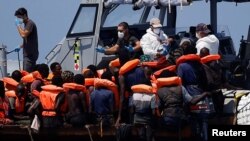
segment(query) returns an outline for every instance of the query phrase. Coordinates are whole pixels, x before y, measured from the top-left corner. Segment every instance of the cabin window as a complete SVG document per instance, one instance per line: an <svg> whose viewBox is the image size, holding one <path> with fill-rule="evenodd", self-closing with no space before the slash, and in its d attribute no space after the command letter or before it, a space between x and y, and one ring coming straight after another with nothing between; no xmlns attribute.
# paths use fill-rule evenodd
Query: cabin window
<svg viewBox="0 0 250 141"><path fill-rule="evenodd" d="M94 35L95 31L95 25L97 16L98 6L97 4L89 4L87 5L82 5L80 6L74 19L69 31L67 35L67 37L76 37L86 35Z"/></svg>
<svg viewBox="0 0 250 141"><path fill-rule="evenodd" d="M116 26L120 23L123 22L127 22L129 25L138 24L140 20L143 10L143 8L142 8L139 10L134 11L132 8L132 5L120 5L114 9L111 9L109 14L104 23L103 27L112 27Z"/></svg>

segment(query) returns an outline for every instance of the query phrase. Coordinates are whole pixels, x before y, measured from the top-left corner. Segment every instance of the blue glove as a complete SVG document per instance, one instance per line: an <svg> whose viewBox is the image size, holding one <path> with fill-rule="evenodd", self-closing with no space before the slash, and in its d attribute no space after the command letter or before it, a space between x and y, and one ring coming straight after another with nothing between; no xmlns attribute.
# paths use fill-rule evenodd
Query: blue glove
<svg viewBox="0 0 250 141"><path fill-rule="evenodd" d="M126 49L130 52L134 52L134 50L132 46L125 46Z"/></svg>
<svg viewBox="0 0 250 141"><path fill-rule="evenodd" d="M16 49L13 51L18 52L20 51L20 47L16 47L18 48L14 48Z"/></svg>
<svg viewBox="0 0 250 141"><path fill-rule="evenodd" d="M16 18L15 21L15 25L17 26L21 26L22 22L20 19Z"/></svg>
<svg viewBox="0 0 250 141"><path fill-rule="evenodd" d="M164 49L159 53L163 56L165 56L169 53L168 52L166 48L162 48Z"/></svg>
<svg viewBox="0 0 250 141"><path fill-rule="evenodd" d="M96 51L100 53L105 53L105 49L101 48L96 48Z"/></svg>

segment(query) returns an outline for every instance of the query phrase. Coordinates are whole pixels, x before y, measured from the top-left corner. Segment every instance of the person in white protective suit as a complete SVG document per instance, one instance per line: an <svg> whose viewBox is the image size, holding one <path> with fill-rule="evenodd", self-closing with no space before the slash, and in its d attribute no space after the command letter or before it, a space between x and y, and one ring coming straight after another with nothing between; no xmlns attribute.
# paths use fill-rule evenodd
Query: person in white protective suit
<svg viewBox="0 0 250 141"><path fill-rule="evenodd" d="M167 40L168 38L166 34L161 30L162 26L159 19L157 18L152 18L150 21L150 28L147 29L146 34L144 34L140 41L141 45L144 55L146 55L150 56L150 60L153 61L160 57L160 56L164 55L166 51L164 45L165 44L167 44Z"/></svg>

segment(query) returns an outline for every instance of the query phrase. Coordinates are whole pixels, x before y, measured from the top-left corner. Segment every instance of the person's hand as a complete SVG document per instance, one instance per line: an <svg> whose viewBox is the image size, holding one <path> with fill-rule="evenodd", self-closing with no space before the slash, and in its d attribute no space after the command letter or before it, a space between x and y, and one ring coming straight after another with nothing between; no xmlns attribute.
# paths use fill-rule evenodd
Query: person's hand
<svg viewBox="0 0 250 141"><path fill-rule="evenodd" d="M20 51L20 47L16 47L18 48L14 48L16 49L13 51L18 52Z"/></svg>
<svg viewBox="0 0 250 141"><path fill-rule="evenodd" d="M96 51L100 53L105 53L105 49L101 48L96 48Z"/></svg>
<svg viewBox="0 0 250 141"><path fill-rule="evenodd" d="M15 25L17 26L21 26L22 22L23 21L20 21L17 17L15 20Z"/></svg>
<svg viewBox="0 0 250 141"><path fill-rule="evenodd" d="M134 50L132 46L125 46L126 49L130 52L134 52Z"/></svg>

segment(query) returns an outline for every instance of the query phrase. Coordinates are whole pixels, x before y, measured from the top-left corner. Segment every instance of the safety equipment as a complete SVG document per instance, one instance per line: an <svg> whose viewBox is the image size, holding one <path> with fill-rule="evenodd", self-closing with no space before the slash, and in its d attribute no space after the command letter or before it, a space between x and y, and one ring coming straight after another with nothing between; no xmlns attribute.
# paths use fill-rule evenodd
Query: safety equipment
<svg viewBox="0 0 250 141"><path fill-rule="evenodd" d="M25 100L24 96L20 97L21 98L17 97L17 96L15 91L13 90L9 90L11 91L6 91L5 94L8 98L15 98L15 111L16 113L20 113L24 112L25 106Z"/></svg>
<svg viewBox="0 0 250 141"><path fill-rule="evenodd" d="M109 64L110 67L119 67L120 66L120 62L118 57L117 59L111 61Z"/></svg>
<svg viewBox="0 0 250 141"><path fill-rule="evenodd" d="M129 46L125 46L126 49L130 52L134 52L134 50L132 46L131 45Z"/></svg>
<svg viewBox="0 0 250 141"><path fill-rule="evenodd" d="M17 26L21 26L22 22L23 24L23 19L19 18L16 18L15 21L15 25Z"/></svg>
<svg viewBox="0 0 250 141"><path fill-rule="evenodd" d="M157 87L158 89L164 86L178 86L182 84L181 78L179 77L173 76L175 77L162 78L158 78L157 81Z"/></svg>
<svg viewBox="0 0 250 141"><path fill-rule="evenodd" d="M176 65L173 65L169 66L165 68L159 70L155 72L154 71L154 76L158 77L164 70L167 70L171 72L175 72L176 70Z"/></svg>
<svg viewBox="0 0 250 141"><path fill-rule="evenodd" d="M161 29L159 28L154 28L153 31L155 34L159 35L161 31Z"/></svg>
<svg viewBox="0 0 250 141"><path fill-rule="evenodd" d="M119 71L119 75L123 75L128 72L135 68L135 67L139 65L140 61L139 59L133 59L135 60L131 60L127 62L121 67Z"/></svg>
<svg viewBox="0 0 250 141"><path fill-rule="evenodd" d="M153 87L148 85L142 84L137 84L139 85L135 85L131 87L131 90L135 93L140 93L153 94L154 92L153 91Z"/></svg>
<svg viewBox="0 0 250 141"><path fill-rule="evenodd" d="M99 47L95 49L97 50L96 51L100 53L105 53L105 49L100 47Z"/></svg>
<svg viewBox="0 0 250 141"><path fill-rule="evenodd" d="M189 61L196 61L200 62L200 56L199 56L195 54L187 54L189 55L184 55L177 59L176 64L177 66L182 63Z"/></svg>
<svg viewBox="0 0 250 141"><path fill-rule="evenodd" d="M119 31L118 32L118 37L119 39L123 39L124 37L124 33Z"/></svg>
<svg viewBox="0 0 250 141"><path fill-rule="evenodd" d="M220 59L222 57L218 54L214 54L216 55L208 55L201 58L201 63L205 64L211 62L212 61L216 61Z"/></svg>

